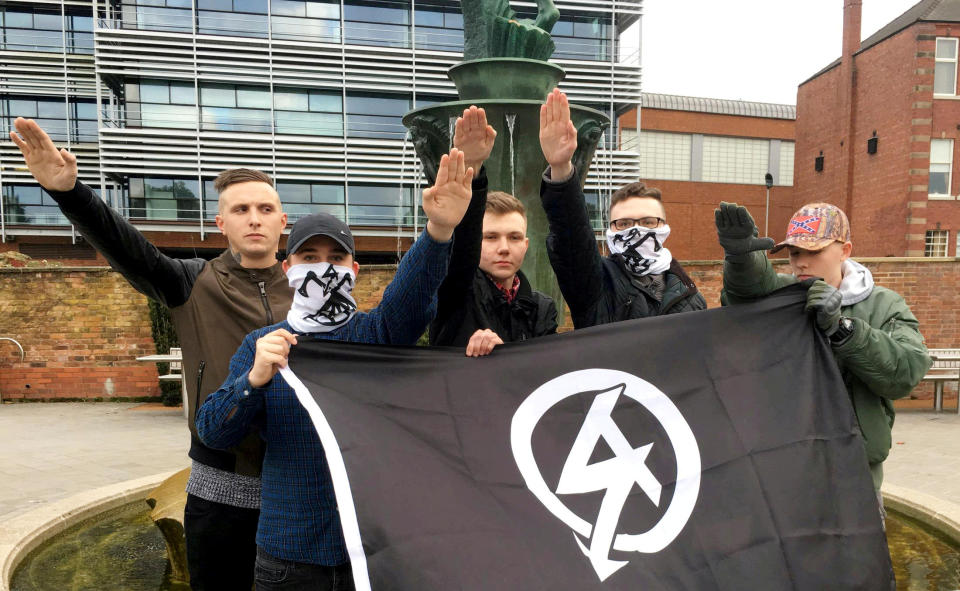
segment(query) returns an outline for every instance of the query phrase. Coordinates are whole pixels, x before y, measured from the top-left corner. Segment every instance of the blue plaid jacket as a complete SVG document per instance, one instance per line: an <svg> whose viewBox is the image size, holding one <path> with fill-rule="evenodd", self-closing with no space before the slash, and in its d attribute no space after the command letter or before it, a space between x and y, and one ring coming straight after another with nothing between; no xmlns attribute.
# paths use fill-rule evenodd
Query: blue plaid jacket
<svg viewBox="0 0 960 591"><path fill-rule="evenodd" d="M294 332L289 324L284 321L248 334L231 360L230 374L219 390L208 397L197 413L196 424L201 440L212 448L225 449L239 443L255 423L260 425L266 448L262 474L262 504L256 541L259 547L275 557L297 562L324 565L339 565L348 561L332 483L321 443L307 412L299 403L293 390L278 374L262 388L252 388L247 377L253 365L256 339L279 328ZM436 292L446 273L451 243L436 243L425 231L402 259L393 280L385 290L380 305L368 313L359 312L343 327L328 333L314 333L297 337L375 344L414 344L432 319L436 305Z"/></svg>

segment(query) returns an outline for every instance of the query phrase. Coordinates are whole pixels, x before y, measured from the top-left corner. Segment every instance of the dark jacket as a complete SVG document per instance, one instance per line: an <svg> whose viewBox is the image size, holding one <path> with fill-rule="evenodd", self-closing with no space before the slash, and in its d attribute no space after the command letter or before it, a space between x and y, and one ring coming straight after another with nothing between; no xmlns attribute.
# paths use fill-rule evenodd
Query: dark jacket
<svg viewBox="0 0 960 591"><path fill-rule="evenodd" d="M548 254L561 291L570 309L575 329L625 320L706 309L706 302L693 282L675 259L664 275L664 292L660 300L615 257L602 257L598 251L596 238L588 217L585 200L576 171L568 180L557 182L549 180L549 168L541 183L541 200L549 225L547 240Z"/></svg>
<svg viewBox="0 0 960 591"><path fill-rule="evenodd" d="M438 312L429 329L430 345L465 347L474 332L481 329L491 329L505 342L514 342L556 333L557 325L557 311L553 300L542 293L532 290L529 282L522 272L517 272L520 279L519 291L513 302L508 303L505 296L488 276L478 268L481 254L482 226L486 207L487 179L483 168L474 180L472 200L464 217L455 230L453 249L447 275L438 292Z"/></svg>
<svg viewBox="0 0 960 591"><path fill-rule="evenodd" d="M173 321L181 345L186 386L191 438L190 458L209 466L246 475L259 475L264 445L257 434L251 434L232 452L209 449L199 441L194 423L196 410L206 396L217 389L229 374L229 361L248 332L284 319L291 305L293 292L279 263L267 269L248 269L241 266L229 250L210 262L200 259L174 259L163 254L126 220L97 197L89 187L78 182L70 192L48 192L57 202L61 210L85 239L105 257L114 269L123 275L136 290L170 308Z"/></svg>

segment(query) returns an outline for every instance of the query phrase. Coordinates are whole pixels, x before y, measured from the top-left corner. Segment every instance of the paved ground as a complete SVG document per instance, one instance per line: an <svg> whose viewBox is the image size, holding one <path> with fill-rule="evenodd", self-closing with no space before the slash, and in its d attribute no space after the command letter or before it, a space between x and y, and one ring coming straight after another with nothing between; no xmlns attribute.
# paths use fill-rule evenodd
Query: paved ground
<svg viewBox="0 0 960 591"><path fill-rule="evenodd" d="M189 433L181 409L151 405L124 403L17 403L0 405L0 521L79 492L188 466Z"/></svg>
<svg viewBox="0 0 960 591"><path fill-rule="evenodd" d="M109 403L0 404L0 522L39 506L86 490L188 466L188 431L180 410L153 405ZM960 505L960 417L952 412L935 414L930 411L900 411L894 429L894 448L885 465L887 482L920 491Z"/></svg>
<svg viewBox="0 0 960 591"><path fill-rule="evenodd" d="M960 417L952 409L938 415L930 411L900 411L896 418L893 431L893 448L884 465L886 482L925 493L960 506Z"/></svg>

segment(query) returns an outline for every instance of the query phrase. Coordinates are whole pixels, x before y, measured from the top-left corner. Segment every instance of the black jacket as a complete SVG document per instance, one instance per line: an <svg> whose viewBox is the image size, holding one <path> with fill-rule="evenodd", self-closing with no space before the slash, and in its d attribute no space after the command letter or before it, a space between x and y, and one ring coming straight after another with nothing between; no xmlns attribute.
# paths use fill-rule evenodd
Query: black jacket
<svg viewBox="0 0 960 591"><path fill-rule="evenodd" d="M483 168L480 173L473 181L473 196L465 216L455 230L453 248L447 276L438 292L437 314L430 326L429 337L431 345L465 347L473 333L480 329L491 329L506 343L557 333L557 311L553 300L547 296L531 289L529 280L519 271L520 285L517 297L509 304L505 296L478 266L481 252L482 226L486 207L487 179Z"/></svg>
<svg viewBox="0 0 960 591"><path fill-rule="evenodd" d="M190 457L198 462L223 470L249 475L259 475L262 461L263 443L258 433L251 433L233 452L214 450L203 445L197 436L194 422L196 410L208 393L216 391L229 374L229 362L245 336L254 330L284 319L291 305L293 292L279 263L266 269L248 269L241 266L229 250L210 262L203 259L174 259L163 254L126 220L109 207L84 184L77 182L73 190L66 192L48 192L56 201L64 214L78 230L136 290L168 307L181 345L187 393L191 439Z"/></svg>
<svg viewBox="0 0 960 591"><path fill-rule="evenodd" d="M598 251L596 238L587 214L585 200L576 171L567 181L554 182L549 179L549 168L541 183L541 201L549 223L547 242L548 254L561 291L570 309L574 327L580 328L631 319L706 309L706 302L682 267L675 260L664 274L665 290L660 301L630 273L616 257L602 257Z"/></svg>

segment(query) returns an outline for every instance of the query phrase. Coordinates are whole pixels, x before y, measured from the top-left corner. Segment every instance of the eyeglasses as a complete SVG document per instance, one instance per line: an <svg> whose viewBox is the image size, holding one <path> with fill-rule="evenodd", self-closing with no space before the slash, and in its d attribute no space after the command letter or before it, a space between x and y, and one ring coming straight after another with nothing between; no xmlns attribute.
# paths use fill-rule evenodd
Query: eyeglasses
<svg viewBox="0 0 960 591"><path fill-rule="evenodd" d="M613 229L620 231L628 229L637 225L651 229L659 228L666 224L666 220L659 217L644 217L642 218L621 218L611 221L610 226Z"/></svg>

